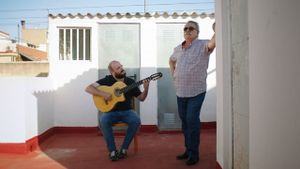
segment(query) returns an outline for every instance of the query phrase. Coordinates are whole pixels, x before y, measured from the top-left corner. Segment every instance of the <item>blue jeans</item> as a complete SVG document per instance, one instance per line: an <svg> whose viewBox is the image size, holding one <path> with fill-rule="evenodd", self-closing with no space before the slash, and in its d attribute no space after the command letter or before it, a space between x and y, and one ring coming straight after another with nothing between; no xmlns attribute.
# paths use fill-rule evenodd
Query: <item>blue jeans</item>
<svg viewBox="0 0 300 169"><path fill-rule="evenodd" d="M128 127L121 149L128 149L129 146L141 123L140 119L137 115L133 110L128 110L124 111L116 111L105 113L103 113L101 117L99 116L100 127L108 148L109 152L117 150L116 149L113 133L112 125L115 123L120 122L124 122L128 124Z"/></svg>
<svg viewBox="0 0 300 169"><path fill-rule="evenodd" d="M177 97L178 110L180 118L182 122L182 129L184 136L186 152L190 158L198 160L199 158L200 133L200 112L205 96L206 92L205 92L193 97Z"/></svg>

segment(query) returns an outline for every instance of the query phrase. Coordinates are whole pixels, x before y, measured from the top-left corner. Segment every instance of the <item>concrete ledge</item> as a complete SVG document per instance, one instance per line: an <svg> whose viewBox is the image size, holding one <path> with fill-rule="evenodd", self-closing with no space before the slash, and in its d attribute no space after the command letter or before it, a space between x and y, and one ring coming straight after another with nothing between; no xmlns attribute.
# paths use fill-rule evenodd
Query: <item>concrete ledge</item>
<svg viewBox="0 0 300 169"><path fill-rule="evenodd" d="M21 154L25 154L33 151L37 149L39 149L39 145L41 144L50 137L55 134L64 133L98 133L100 136L101 134L98 127L53 127L38 136L32 138L28 140L24 143L0 143L0 153L8 153ZM159 131L158 127L155 125L141 125L140 132L143 133L150 133L157 132L161 134L174 134L181 133L181 129L175 130L169 130ZM202 122L201 125L202 130L211 129L216 129L216 122ZM219 166L217 163L217 167ZM222 168L218 168L216 169L220 169Z"/></svg>
<svg viewBox="0 0 300 169"><path fill-rule="evenodd" d="M14 62L4 63L0 63L0 76L19 76L40 77L47 77L49 72L49 64L48 62L40 61L30 61L26 62Z"/></svg>

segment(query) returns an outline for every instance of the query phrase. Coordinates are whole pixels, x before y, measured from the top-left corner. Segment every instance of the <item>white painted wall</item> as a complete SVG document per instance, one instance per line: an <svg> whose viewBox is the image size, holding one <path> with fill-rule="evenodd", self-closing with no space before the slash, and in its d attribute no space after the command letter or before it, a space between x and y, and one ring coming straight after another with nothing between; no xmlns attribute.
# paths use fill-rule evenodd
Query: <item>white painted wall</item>
<svg viewBox="0 0 300 169"><path fill-rule="evenodd" d="M217 85L216 80L216 61L220 58L216 58L216 52L216 48L210 56L208 68L207 73L208 71L207 82L207 92L202 106L200 115L201 119L201 122L212 122L216 121L216 111L217 113L216 104L217 100L216 93L217 88L216 90ZM212 27L212 25L215 21L215 19L210 19L209 17L198 20L198 22L200 29L199 39L211 39L214 33Z"/></svg>
<svg viewBox="0 0 300 169"><path fill-rule="evenodd" d="M24 98L24 90L25 92L24 80L21 78L9 77L5 78L3 76L0 80L0 91L1 95L0 100L0 108L1 106L0 113L0 143L17 143L24 142L26 136L25 121L25 113L24 109L25 105Z"/></svg>
<svg viewBox="0 0 300 169"><path fill-rule="evenodd" d="M40 134L53 126L53 104L51 95L45 95L42 93L51 93L51 81L47 78L39 78L17 77L0 77L0 91L1 95L0 100L0 143L22 143L27 140L31 138Z"/></svg>
<svg viewBox="0 0 300 169"><path fill-rule="evenodd" d="M4 52L8 50L16 51L16 45L12 43L10 39L1 38L0 36L0 52Z"/></svg>
<svg viewBox="0 0 300 169"><path fill-rule="evenodd" d="M157 37L152 35L156 35L156 25L154 21L150 22L145 20L141 22L141 57L141 70L140 75L141 73L141 79L145 78L152 74L157 72L155 68L157 67L157 56L156 58L157 53L156 49L157 43L156 41ZM157 82L153 81L150 84L147 98L144 102L140 102L140 113L141 123L147 125L157 125L158 123L158 114L157 109L158 105L157 90ZM141 90L143 90L142 87Z"/></svg>
<svg viewBox="0 0 300 169"><path fill-rule="evenodd" d="M249 12L249 45L250 103L250 138L249 142L250 152L250 169L271 169L294 168L300 168L300 122L299 124L300 116L299 100L300 92L300 59L299 55L300 33L300 20L295 18L300 15L299 9L300 1L292 0L285 1L275 0L248 0Z"/></svg>
<svg viewBox="0 0 300 169"><path fill-rule="evenodd" d="M75 21L71 19L67 19L63 20L49 20L49 52L50 72L49 76L53 79L53 84L55 89L54 102L54 126L97 126L97 110L93 104L92 97L85 92L85 87L98 78L97 72L98 62L98 55L97 45L98 29L95 21L85 20ZM59 26L72 27L91 27L91 55L92 61L81 61L59 60L59 35L58 28Z"/></svg>
<svg viewBox="0 0 300 169"><path fill-rule="evenodd" d="M218 85L217 90L217 101L216 105L217 113L216 112L217 118L217 135L216 152L217 150L216 156L217 162L223 167L229 164L225 164L231 160L224 159L227 157L231 157L228 150L225 150L226 146L226 142L223 136L226 136L226 132L225 130L229 131L229 126L226 126L226 120L223 119L226 117L225 109L226 105L232 105L228 104L230 91L228 86L225 85L229 83L230 73L228 70L226 73L226 65L231 65L227 61L227 64L224 62L231 59L225 59L226 55L226 49L228 49L228 43L222 43L226 39L230 40L226 32L226 27L225 22L226 24L225 16L227 16L225 12L226 11L224 1L217 1L215 6L216 16L216 54L218 58L216 61L216 70L217 74L216 79ZM224 76L225 72L227 76ZM226 95L228 98L226 101ZM224 155L228 153L228 156ZM228 37L223 37L226 36Z"/></svg>
<svg viewBox="0 0 300 169"><path fill-rule="evenodd" d="M26 77L28 78L23 78L24 82L24 103L24 107L26 128L26 140L38 135L46 131L50 128L54 126L53 119L53 106L54 104L53 99L54 91L52 86L52 82L50 78Z"/></svg>
<svg viewBox="0 0 300 169"><path fill-rule="evenodd" d="M299 156L300 152L299 144L300 140L299 108L300 80L299 75L300 71L299 67L300 61L298 47L300 43L300 31L299 33L300 20L291 19L299 15L298 7L300 6L299 1L290 1L252 0L244 1L226 0L224 1L216 1L216 19L218 24L217 29L217 47L218 45L217 55L225 59L221 61L217 61L218 98L217 107L218 112L217 125L217 160L223 169L235 168L266 169L300 168ZM244 101L249 99L249 113L248 120L244 121L240 118L234 118L234 122L232 121L234 113L247 113L245 112L233 112L240 109L245 109L244 102L239 102L235 99L242 96L231 95L234 85L241 86L246 84L231 77L230 70L238 70L234 67L235 61L232 57L235 56L247 55L244 48L249 48L248 57L249 93L244 95ZM236 141L241 141L246 147L248 143L249 150L243 149L244 155L238 155L233 157L232 150L236 153L236 147L232 148ZM236 138L237 126L231 126L239 122L242 127L247 130L247 126L242 126L246 123L249 123L248 127L249 135ZM240 30L234 30L245 21L234 20L235 17L246 18L248 20L246 28L240 27L240 29L248 30L235 39L230 39L242 31ZM241 159L245 154L249 154L248 165L244 166L238 166L239 162L244 161L246 165L248 160ZM234 8L242 4L247 4L247 9L239 8ZM241 39L240 43L232 43L240 37ZM248 73L244 69L242 73ZM246 36L246 40L242 40Z"/></svg>

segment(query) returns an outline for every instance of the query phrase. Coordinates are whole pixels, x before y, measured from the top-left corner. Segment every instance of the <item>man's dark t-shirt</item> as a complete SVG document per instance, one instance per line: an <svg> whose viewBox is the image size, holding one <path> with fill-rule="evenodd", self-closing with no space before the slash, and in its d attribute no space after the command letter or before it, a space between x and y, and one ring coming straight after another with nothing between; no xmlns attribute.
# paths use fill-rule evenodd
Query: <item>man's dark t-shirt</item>
<svg viewBox="0 0 300 169"><path fill-rule="evenodd" d="M111 111L120 111L132 109L131 105L132 99L132 97L136 97L140 95L141 93L140 89L137 87L134 88L126 93L125 94L125 100L122 102L118 102L115 106ZM97 81L98 84L101 85L112 86L117 80L111 75L107 75L106 77ZM135 83L135 81L133 79L126 77L124 78L124 82L128 87L131 84Z"/></svg>

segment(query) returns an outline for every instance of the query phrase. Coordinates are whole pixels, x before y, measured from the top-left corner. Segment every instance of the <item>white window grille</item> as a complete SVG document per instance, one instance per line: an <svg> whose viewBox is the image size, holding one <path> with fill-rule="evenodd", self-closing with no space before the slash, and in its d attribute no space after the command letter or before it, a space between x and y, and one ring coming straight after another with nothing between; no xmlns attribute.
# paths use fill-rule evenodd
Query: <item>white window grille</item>
<svg viewBox="0 0 300 169"><path fill-rule="evenodd" d="M91 29L89 28L59 28L59 60L91 60L91 54Z"/></svg>

